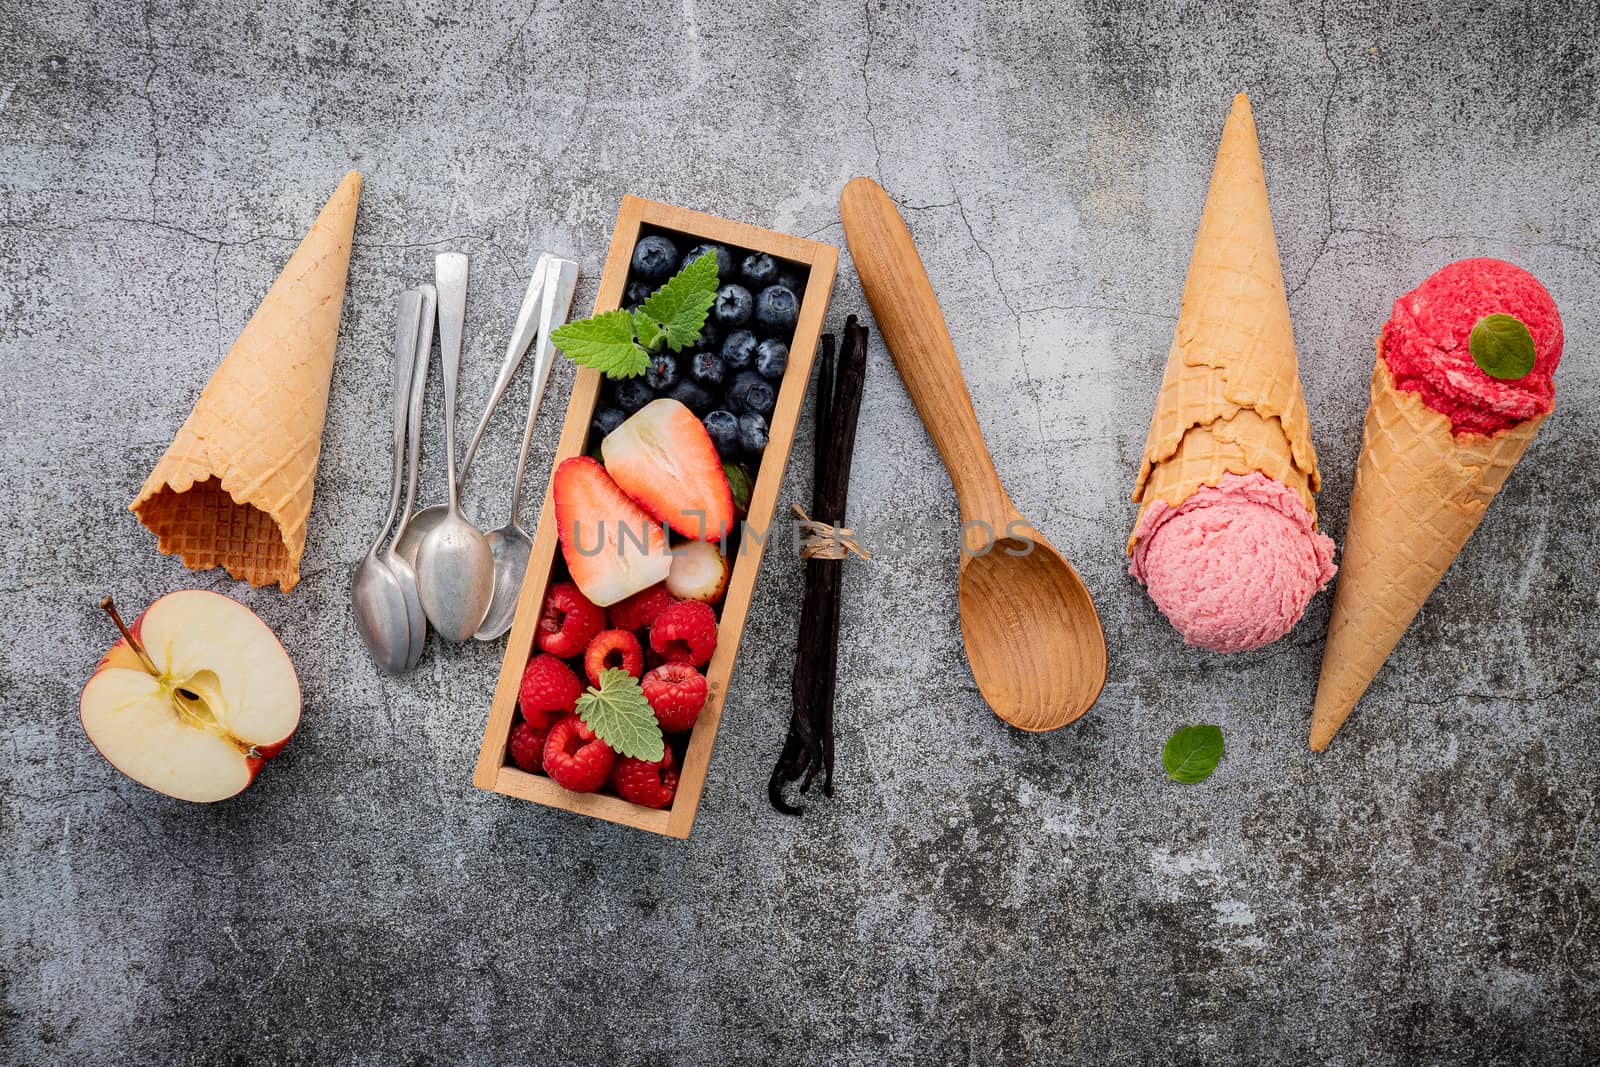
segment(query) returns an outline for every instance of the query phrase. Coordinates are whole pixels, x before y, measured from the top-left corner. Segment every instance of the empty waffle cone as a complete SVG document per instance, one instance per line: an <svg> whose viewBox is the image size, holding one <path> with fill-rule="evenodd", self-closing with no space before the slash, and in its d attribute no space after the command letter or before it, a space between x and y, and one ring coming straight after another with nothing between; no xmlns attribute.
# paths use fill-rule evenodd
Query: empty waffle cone
<svg viewBox="0 0 1600 1067"><path fill-rule="evenodd" d="M1257 469L1296 490L1315 520L1314 493L1321 484L1300 380L1290 318L1257 138L1247 96L1238 93L1225 126L1187 274L1180 313L1132 499L1146 507L1159 498L1175 508L1203 485L1217 485L1225 473L1246 475Z"/></svg>
<svg viewBox="0 0 1600 1067"><path fill-rule="evenodd" d="M1315 705L1310 740L1312 750L1323 751L1354 708L1406 630L1471 535L1538 430L1544 416L1535 417L1497 435L1454 434L1448 417L1428 407L1417 393L1397 390L1383 356L1380 338L1345 540Z"/></svg>
<svg viewBox="0 0 1600 1067"><path fill-rule="evenodd" d="M260 587L276 581L285 593L298 582L324 422L360 188L360 174L351 171L341 182L202 392L195 407L129 507L156 536L162 553L179 555L192 570L225 567L232 576Z"/></svg>

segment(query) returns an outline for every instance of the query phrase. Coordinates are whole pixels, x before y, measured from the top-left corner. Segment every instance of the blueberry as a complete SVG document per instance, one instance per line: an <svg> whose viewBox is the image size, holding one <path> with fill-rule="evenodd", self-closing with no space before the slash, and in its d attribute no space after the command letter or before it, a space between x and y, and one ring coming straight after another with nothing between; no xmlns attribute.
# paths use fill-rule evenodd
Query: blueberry
<svg viewBox="0 0 1600 1067"><path fill-rule="evenodd" d="M765 448L768 438L768 428L765 418L760 414L752 412L738 415L737 424L738 445L748 454L759 456Z"/></svg>
<svg viewBox="0 0 1600 1067"><path fill-rule="evenodd" d="M706 429L716 447L719 454L726 457L738 453L739 419L733 413L725 409L716 409L707 414L703 420Z"/></svg>
<svg viewBox="0 0 1600 1067"><path fill-rule="evenodd" d="M703 243L690 250L684 257L683 265L687 266L709 251L716 255L718 279L725 281L731 278L733 274L733 262L732 255L726 247L710 243Z"/></svg>
<svg viewBox="0 0 1600 1067"><path fill-rule="evenodd" d="M721 385L726 377L726 367L720 355L712 351L697 351L690 356L690 375L697 382L709 388Z"/></svg>
<svg viewBox="0 0 1600 1067"><path fill-rule="evenodd" d="M788 346L775 338L769 338L760 342L756 349L755 368L762 376L771 379L781 379L786 369L789 352Z"/></svg>
<svg viewBox="0 0 1600 1067"><path fill-rule="evenodd" d="M616 404L625 413L631 415L656 398L652 390L642 377L623 379L617 382L614 395Z"/></svg>
<svg viewBox="0 0 1600 1067"><path fill-rule="evenodd" d="M630 310L641 304L653 294L655 287L650 283L640 280L634 280L627 285L624 295L623 306Z"/></svg>
<svg viewBox="0 0 1600 1067"><path fill-rule="evenodd" d="M789 268L779 269L776 280L773 284L789 289L792 293L799 294L803 292L804 283L800 274Z"/></svg>
<svg viewBox="0 0 1600 1067"><path fill-rule="evenodd" d="M681 381L667 394L670 399L678 400L699 416L703 416L716 406L715 398L706 388L692 380L686 379Z"/></svg>
<svg viewBox="0 0 1600 1067"><path fill-rule="evenodd" d="M698 349L709 349L715 351L720 347L725 335L725 331L709 314L694 346Z"/></svg>
<svg viewBox="0 0 1600 1067"><path fill-rule="evenodd" d="M741 264L741 275L743 279L754 292L776 283L778 271L777 263L771 256L764 253L754 253L744 258Z"/></svg>
<svg viewBox="0 0 1600 1067"><path fill-rule="evenodd" d="M727 391L727 399L734 410L740 414L751 413L766 415L772 411L775 403L775 394L771 385L757 373L748 370L737 373Z"/></svg>
<svg viewBox="0 0 1600 1067"><path fill-rule="evenodd" d="M797 319L798 311L798 300L792 290L782 286L775 285L762 289L755 303L755 318L760 325L774 331L786 331L792 329Z"/></svg>
<svg viewBox="0 0 1600 1067"><path fill-rule="evenodd" d="M741 285L727 285L718 290L713 311L716 323L731 329L743 326L751 317L753 301L750 292Z"/></svg>
<svg viewBox="0 0 1600 1067"><path fill-rule="evenodd" d="M596 412L592 421L592 430L602 438L614 430L625 420L624 412L613 407L601 407Z"/></svg>
<svg viewBox="0 0 1600 1067"><path fill-rule="evenodd" d="M645 373L644 380L649 387L658 393L666 393L682 378L678 358L670 353L661 353L652 357L652 363Z"/></svg>
<svg viewBox="0 0 1600 1067"><path fill-rule="evenodd" d="M738 370L749 366L755 358L757 343L754 334L747 330L737 330L728 334L722 344L720 351L723 360L729 369Z"/></svg>
<svg viewBox="0 0 1600 1067"><path fill-rule="evenodd" d="M636 244L631 263L633 271L638 279L649 282L665 281L678 267L678 250L672 241L663 236L652 235L643 238Z"/></svg>

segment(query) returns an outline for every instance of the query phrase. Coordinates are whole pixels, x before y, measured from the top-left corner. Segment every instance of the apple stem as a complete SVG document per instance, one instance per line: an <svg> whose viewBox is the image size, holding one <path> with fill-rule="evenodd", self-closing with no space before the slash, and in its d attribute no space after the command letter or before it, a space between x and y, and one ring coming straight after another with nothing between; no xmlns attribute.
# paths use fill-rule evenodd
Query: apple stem
<svg viewBox="0 0 1600 1067"><path fill-rule="evenodd" d="M106 596L100 603L101 608L107 612L121 633L124 639L140 660L143 666L152 676L160 677L160 672L142 644L125 623L115 607L112 597Z"/></svg>

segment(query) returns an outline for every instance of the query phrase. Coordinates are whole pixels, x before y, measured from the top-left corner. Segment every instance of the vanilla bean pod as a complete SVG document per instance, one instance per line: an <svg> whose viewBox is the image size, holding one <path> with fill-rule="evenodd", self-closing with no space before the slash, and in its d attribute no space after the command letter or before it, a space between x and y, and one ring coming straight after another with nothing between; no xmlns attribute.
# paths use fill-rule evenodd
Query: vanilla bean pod
<svg viewBox="0 0 1600 1067"><path fill-rule="evenodd" d="M792 682L793 707L788 737L769 781L769 800L778 811L798 815L804 808L788 804L782 797L783 782L802 779L801 792L807 791L819 772L823 773L823 792L831 797L834 747L833 727L843 559L808 554L801 623ZM846 322L843 341L836 358L832 336L824 338L816 404L817 438L811 520L835 528L844 526L851 464L865 371L867 330L852 315Z"/></svg>

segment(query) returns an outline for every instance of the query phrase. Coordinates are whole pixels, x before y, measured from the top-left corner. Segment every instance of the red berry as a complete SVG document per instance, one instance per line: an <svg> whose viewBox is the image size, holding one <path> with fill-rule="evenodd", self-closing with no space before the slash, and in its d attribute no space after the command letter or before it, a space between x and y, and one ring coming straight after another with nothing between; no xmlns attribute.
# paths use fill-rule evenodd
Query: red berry
<svg viewBox="0 0 1600 1067"><path fill-rule="evenodd" d="M641 685L643 693L650 704L663 731L672 732L687 730L693 727L706 701L708 688L706 680L694 667L684 663L669 663L651 670L643 679Z"/></svg>
<svg viewBox="0 0 1600 1067"><path fill-rule="evenodd" d="M554 584L548 591L538 627L537 642L541 650L563 659L577 656L605 626L605 612L586 598L574 583L567 582Z"/></svg>
<svg viewBox="0 0 1600 1067"><path fill-rule="evenodd" d="M596 738L592 730L576 715L569 715L555 723L546 740L543 755L543 765L547 774L561 786L574 792L594 792L604 784L614 764L615 754L606 743Z"/></svg>
<svg viewBox="0 0 1600 1067"><path fill-rule="evenodd" d="M650 587L620 601L609 608L610 624L613 629L640 631L650 626L664 609L677 601L662 583Z"/></svg>
<svg viewBox="0 0 1600 1067"><path fill-rule="evenodd" d="M551 654L540 654L532 658L525 667L519 690L519 706L524 717L537 731L547 730L559 715L575 711L578 698L584 693L584 687L571 668Z"/></svg>
<svg viewBox="0 0 1600 1067"><path fill-rule="evenodd" d="M680 662L700 666L709 661L716 647L717 621L713 610L705 603L684 600L665 608L650 627L650 646L669 663Z"/></svg>
<svg viewBox="0 0 1600 1067"><path fill-rule="evenodd" d="M542 752L549 730L537 730L530 722L523 720L514 725L510 736L509 749L512 760L518 768L529 773L538 773L542 767Z"/></svg>
<svg viewBox="0 0 1600 1067"><path fill-rule="evenodd" d="M672 804L680 776L675 769L672 748L666 747L662 760L653 762L630 757L618 757L610 777L611 786L622 798L635 804L656 809L667 808Z"/></svg>
<svg viewBox="0 0 1600 1067"><path fill-rule="evenodd" d="M585 671L592 686L599 688L601 671L608 668L621 669L636 678L641 675L643 668L643 653L638 639L631 633L625 630L608 630L600 633L591 641L585 654Z"/></svg>

